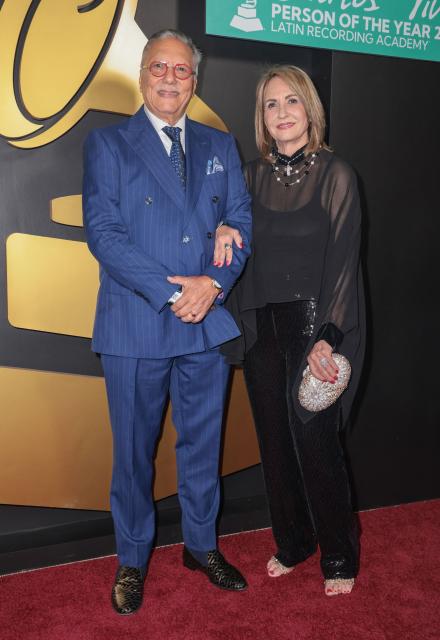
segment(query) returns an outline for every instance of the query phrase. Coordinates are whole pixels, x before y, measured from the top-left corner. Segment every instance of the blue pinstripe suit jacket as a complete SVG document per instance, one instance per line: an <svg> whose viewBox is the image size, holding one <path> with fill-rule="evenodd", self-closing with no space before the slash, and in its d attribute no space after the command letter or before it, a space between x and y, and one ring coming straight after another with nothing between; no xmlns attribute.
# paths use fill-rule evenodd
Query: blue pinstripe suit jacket
<svg viewBox="0 0 440 640"><path fill-rule="evenodd" d="M84 221L89 248L100 264L100 281L92 345L94 351L106 354L140 358L160 358L199 352L219 345L239 335L238 328L227 310L220 304L199 324L184 323L175 316L166 303L177 287L167 281L167 275L207 275L221 282L226 295L241 272L250 249L251 214L249 197L242 174L238 153L232 136L187 119L185 140L187 172L187 189L183 189L160 139L142 108L121 124L90 132L85 144L83 199ZM243 237L244 249L235 252L231 267L216 268L212 264L216 227L222 220L239 229ZM225 170L207 174L208 165L216 157Z"/></svg>

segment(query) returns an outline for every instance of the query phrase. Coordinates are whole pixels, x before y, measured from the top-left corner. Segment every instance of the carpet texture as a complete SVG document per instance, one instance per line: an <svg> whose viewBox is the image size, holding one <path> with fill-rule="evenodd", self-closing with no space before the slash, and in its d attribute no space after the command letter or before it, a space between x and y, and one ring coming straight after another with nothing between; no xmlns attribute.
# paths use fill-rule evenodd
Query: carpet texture
<svg viewBox="0 0 440 640"><path fill-rule="evenodd" d="M243 593L224 592L211 586L204 575L184 569L181 563L182 545L158 549L154 552L148 573L143 608L131 617L119 617L110 607L110 591L117 563L114 557L29 572L0 578L0 640L130 640L134 639L165 640L440 640L440 500L436 500L361 513L361 572L351 595L328 598L324 595L318 554L297 567L291 574L275 579L268 578L265 571L266 562L274 550L270 529L224 537L219 544L226 557L241 569L248 579L249 589Z"/></svg>

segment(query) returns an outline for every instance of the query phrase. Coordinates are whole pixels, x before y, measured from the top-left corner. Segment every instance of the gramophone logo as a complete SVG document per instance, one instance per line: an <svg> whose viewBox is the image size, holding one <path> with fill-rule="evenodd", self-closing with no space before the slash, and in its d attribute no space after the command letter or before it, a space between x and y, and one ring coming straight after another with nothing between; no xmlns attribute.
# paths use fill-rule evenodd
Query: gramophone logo
<svg viewBox="0 0 440 640"><path fill-rule="evenodd" d="M257 0L248 0L242 3L238 7L237 12L232 19L230 26L245 32L254 32L263 30L263 26L260 19L257 16Z"/></svg>

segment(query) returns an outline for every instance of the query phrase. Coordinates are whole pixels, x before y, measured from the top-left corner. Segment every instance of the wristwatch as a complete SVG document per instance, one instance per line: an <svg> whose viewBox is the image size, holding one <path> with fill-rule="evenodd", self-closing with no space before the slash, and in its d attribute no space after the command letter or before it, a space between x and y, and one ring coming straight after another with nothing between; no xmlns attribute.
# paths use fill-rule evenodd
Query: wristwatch
<svg viewBox="0 0 440 640"><path fill-rule="evenodd" d="M213 287L217 289L219 293L223 291L222 285L216 280L214 279L211 280Z"/></svg>
<svg viewBox="0 0 440 640"><path fill-rule="evenodd" d="M179 288L179 289L174 292L172 296L168 299L167 304L170 306L172 306L181 296L183 292L182 291L182 287Z"/></svg>

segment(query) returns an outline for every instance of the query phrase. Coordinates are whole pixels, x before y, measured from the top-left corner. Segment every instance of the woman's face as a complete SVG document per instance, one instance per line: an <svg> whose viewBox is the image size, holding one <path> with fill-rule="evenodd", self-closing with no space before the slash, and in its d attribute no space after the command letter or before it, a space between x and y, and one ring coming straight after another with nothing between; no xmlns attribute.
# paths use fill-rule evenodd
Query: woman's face
<svg viewBox="0 0 440 640"><path fill-rule="evenodd" d="M264 122L270 134L276 142L279 151L290 156L309 141L308 129L309 123L305 109L300 99L280 77L275 76L267 84L263 94Z"/></svg>

